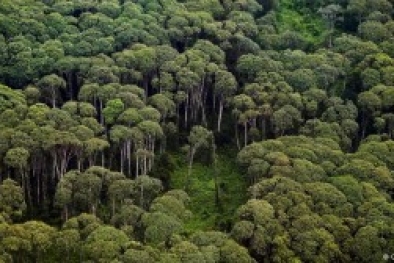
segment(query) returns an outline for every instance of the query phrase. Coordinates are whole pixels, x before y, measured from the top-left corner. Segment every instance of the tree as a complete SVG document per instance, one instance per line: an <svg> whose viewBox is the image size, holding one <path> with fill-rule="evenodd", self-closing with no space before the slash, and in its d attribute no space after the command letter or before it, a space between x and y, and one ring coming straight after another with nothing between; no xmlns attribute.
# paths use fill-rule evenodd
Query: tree
<svg viewBox="0 0 394 263"><path fill-rule="evenodd" d="M109 262L115 259L120 255L121 251L125 249L129 240L125 233L122 231L110 226L101 226L96 228L93 232L89 234L83 247L88 259L94 260L96 262Z"/></svg>
<svg viewBox="0 0 394 263"><path fill-rule="evenodd" d="M137 177L134 184L133 193L133 197L135 201L141 208L146 209L155 198L162 192L163 188L161 181L158 179L150 177L146 175L144 175Z"/></svg>
<svg viewBox="0 0 394 263"><path fill-rule="evenodd" d="M78 138L73 133L65 131L55 131L55 129L45 143L44 148L50 152L52 156L52 171L55 178L60 179L65 173L72 157L76 155L82 145Z"/></svg>
<svg viewBox="0 0 394 263"><path fill-rule="evenodd" d="M18 186L17 182L10 179L5 179L0 186L0 208L1 216L6 219L9 220L14 217L20 217L26 208L25 200L24 196L23 189Z"/></svg>
<svg viewBox="0 0 394 263"><path fill-rule="evenodd" d="M333 43L332 38L334 32L335 24L343 19L340 15L341 15L342 11L342 7L339 5L335 4L331 4L324 7L320 8L319 8L318 12L322 15L323 19L325 19L327 23L327 26L329 30L329 48L331 48Z"/></svg>
<svg viewBox="0 0 394 263"><path fill-rule="evenodd" d="M145 242L154 244L158 244L162 242L168 242L172 235L179 233L182 229L182 224L176 217L170 216L162 212L155 212L151 213L147 213L143 215L142 222L145 227L144 238Z"/></svg>
<svg viewBox="0 0 394 263"><path fill-rule="evenodd" d="M293 129L299 125L300 122L301 124L302 119L301 114L297 109L289 105L287 105L273 113L273 122L275 126L275 131L278 137L279 136L283 136L286 131L289 130Z"/></svg>
<svg viewBox="0 0 394 263"><path fill-rule="evenodd" d="M7 153L4 159L5 163L9 166L15 169L16 173L20 175L20 180L22 187L23 191L27 194L26 195L28 202L31 202L30 183L29 184L30 178L27 177L28 162L30 155L29 151L24 148L20 147L16 147L18 148L13 148L7 151Z"/></svg>
<svg viewBox="0 0 394 263"><path fill-rule="evenodd" d="M368 126L368 123L372 117L373 117L378 113L381 108L382 104L381 99L377 95L372 92L368 91L360 93L359 92L358 99L358 104L360 108L362 114L361 131L362 129L361 139L365 138L366 130Z"/></svg>
<svg viewBox="0 0 394 263"><path fill-rule="evenodd" d="M252 110L256 107L254 102L250 96L243 94L239 94L241 95L236 95L233 99L233 104L235 109L233 110L233 114L236 116L237 120L235 127L237 144L237 145L240 150L238 135L238 124L239 122L243 124L244 128L244 146L246 146L248 142L247 131L248 127L248 123L250 119L254 119L258 116L258 112Z"/></svg>
<svg viewBox="0 0 394 263"><path fill-rule="evenodd" d="M375 42L379 43L385 40L390 36L388 30L387 30L382 23L374 21L367 21L363 23L358 27L358 31L361 37L364 39Z"/></svg>
<svg viewBox="0 0 394 263"><path fill-rule="evenodd" d="M188 137L188 144L186 148L187 152L188 167L188 171L187 176L185 180L185 184L184 188L189 190L190 184L190 179L192 171L192 167L194 160L195 155L200 148L205 147L209 145L210 139L212 136L212 132L201 126L194 126L191 131Z"/></svg>
<svg viewBox="0 0 394 263"><path fill-rule="evenodd" d="M108 190L108 195L110 199L112 202L112 215L115 215L116 211L116 205L118 204L122 205L125 201L127 199L131 198L134 192L134 188L135 184L132 180L126 179L122 179L124 180L117 180L111 183Z"/></svg>
<svg viewBox="0 0 394 263"><path fill-rule="evenodd" d="M220 132L221 130L221 125L224 105L229 99L236 91L237 87L236 79L235 78L232 74L227 71L220 71L215 74L215 81L214 92L219 101L219 109L217 125L217 131Z"/></svg>
<svg viewBox="0 0 394 263"><path fill-rule="evenodd" d="M114 100L110 100L106 103L106 107L103 109L102 114L104 115L106 124L109 125L110 125L114 124L118 117L123 111L124 110L124 106L123 102L119 99L112 99Z"/></svg>
<svg viewBox="0 0 394 263"><path fill-rule="evenodd" d="M56 108L57 104L56 103L59 98L59 95L61 90L66 88L66 83L63 78L60 77L54 74L49 75L45 76L37 83L37 85L42 91L42 94L46 96L49 100L53 108Z"/></svg>
<svg viewBox="0 0 394 263"><path fill-rule="evenodd" d="M39 262L49 254L48 251L52 243L53 238L55 233L55 229L53 227L49 226L42 222L34 221L30 221L22 224L7 225L4 227L2 227L0 231L3 238L0 241L4 250L10 253L14 259L20 261L28 258L34 261Z"/></svg>

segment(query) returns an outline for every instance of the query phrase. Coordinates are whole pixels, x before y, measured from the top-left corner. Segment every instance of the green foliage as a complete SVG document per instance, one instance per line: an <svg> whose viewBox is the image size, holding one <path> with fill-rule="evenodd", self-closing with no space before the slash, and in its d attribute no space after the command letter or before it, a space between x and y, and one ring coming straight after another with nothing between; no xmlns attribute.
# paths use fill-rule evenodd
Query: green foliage
<svg viewBox="0 0 394 263"><path fill-rule="evenodd" d="M217 162L217 175L219 183L219 194L220 206L215 205L215 194L214 171L213 167L207 166L203 164L197 163L193 166L190 191L190 204L189 206L193 216L187 221L185 227L188 232L192 232L198 230L209 230L217 228L227 230L232 223L235 209L245 201L245 196L241 193L245 193L246 185L239 173L232 154L230 148L227 153L220 153ZM177 166L171 178L171 188L181 188L184 184L185 177L184 176L187 171L187 166L179 155L178 157Z"/></svg>
<svg viewBox="0 0 394 263"><path fill-rule="evenodd" d="M0 6L0 151L0 262L221 262L378 262L394 245L393 221L394 157L394 44L393 1L389 0L266 0L138 0L134 1L2 0Z"/></svg>
<svg viewBox="0 0 394 263"><path fill-rule="evenodd" d="M317 45L321 44L324 40L326 32L323 20L318 15L311 12L306 12L302 8L302 4L298 9L292 1L284 0L281 1L279 10L277 12L279 31L280 32L294 31L299 33L307 42L313 45Z"/></svg>
<svg viewBox="0 0 394 263"><path fill-rule="evenodd" d="M11 109L16 107L20 105L26 104L25 96L19 91L17 90L13 90L7 86L3 85L0 84L0 106L1 104L0 112L2 112L6 110L7 109Z"/></svg>

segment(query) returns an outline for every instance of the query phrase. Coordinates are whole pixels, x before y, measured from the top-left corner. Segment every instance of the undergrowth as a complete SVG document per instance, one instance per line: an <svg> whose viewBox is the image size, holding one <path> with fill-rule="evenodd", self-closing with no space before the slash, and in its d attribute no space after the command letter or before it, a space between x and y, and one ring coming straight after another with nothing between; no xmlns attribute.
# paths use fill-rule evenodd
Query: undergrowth
<svg viewBox="0 0 394 263"><path fill-rule="evenodd" d="M236 209L246 201L246 190L247 186L243 176L242 176L236 163L236 150L225 149L218 152L217 169L219 192L219 206L215 201L215 183L214 176L215 170L212 165L206 164L197 160L193 165L190 190L188 192L191 200L189 208L194 215L186 223L185 228L186 232L192 233L199 230L214 230L229 231L231 227ZM176 168L171 177L171 187L182 189L185 183L185 180L188 169L187 163L184 156L175 154Z"/></svg>

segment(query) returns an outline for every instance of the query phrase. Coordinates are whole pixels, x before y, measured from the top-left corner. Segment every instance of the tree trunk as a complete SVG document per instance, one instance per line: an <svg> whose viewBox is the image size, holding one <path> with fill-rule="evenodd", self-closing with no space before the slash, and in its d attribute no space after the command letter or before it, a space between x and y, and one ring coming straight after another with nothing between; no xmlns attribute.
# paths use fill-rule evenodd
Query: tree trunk
<svg viewBox="0 0 394 263"><path fill-rule="evenodd" d="M100 116L100 124L103 125L104 125L104 121L103 110L103 103L102 99L99 99L99 104L100 114L99 112Z"/></svg>
<svg viewBox="0 0 394 263"><path fill-rule="evenodd" d="M42 176L38 175L37 176L37 194L36 192L37 196L37 205L40 205L40 194L41 182L40 177ZM35 176L35 172L33 167L33 176Z"/></svg>
<svg viewBox="0 0 394 263"><path fill-rule="evenodd" d="M220 98L219 105L219 113L217 127L217 131L220 132L221 130L222 112L223 114L223 103L221 99Z"/></svg>
<svg viewBox="0 0 394 263"><path fill-rule="evenodd" d="M96 205L93 203L91 207L91 211L93 215L96 215Z"/></svg>
<svg viewBox="0 0 394 263"><path fill-rule="evenodd" d="M132 175L131 166L131 142L129 141L127 141L127 151L128 167L128 174L131 178Z"/></svg>
<svg viewBox="0 0 394 263"><path fill-rule="evenodd" d="M69 217L68 208L68 207L66 204L63 208L64 217L64 221L67 221Z"/></svg>
<svg viewBox="0 0 394 263"><path fill-rule="evenodd" d="M368 118L365 113L362 114L361 129L361 136L360 140L363 140L365 138L366 130L368 122Z"/></svg>
<svg viewBox="0 0 394 263"><path fill-rule="evenodd" d="M236 121L235 126L235 132L236 142L238 150L242 149L241 148L240 145L238 128L238 124Z"/></svg>
<svg viewBox="0 0 394 263"><path fill-rule="evenodd" d="M144 163L143 170L143 175L146 175L147 171L147 157L145 152L144 157L144 161L143 159Z"/></svg>
<svg viewBox="0 0 394 263"><path fill-rule="evenodd" d="M31 192L30 179L28 175L27 177L27 173L24 171L21 172L25 175L22 177L24 177L26 182L25 187L26 185L27 198L27 202L31 209L32 207L32 201Z"/></svg>
<svg viewBox="0 0 394 263"><path fill-rule="evenodd" d="M101 156L101 165L104 169L105 165L105 158L104 151L102 151Z"/></svg>
<svg viewBox="0 0 394 263"><path fill-rule="evenodd" d="M136 175L136 178L138 178L139 174L139 158L137 154L136 157L136 173L135 171Z"/></svg>
<svg viewBox="0 0 394 263"><path fill-rule="evenodd" d="M120 155L121 155L120 158L121 156L120 161L120 170L122 174L124 171L124 145L121 146Z"/></svg>

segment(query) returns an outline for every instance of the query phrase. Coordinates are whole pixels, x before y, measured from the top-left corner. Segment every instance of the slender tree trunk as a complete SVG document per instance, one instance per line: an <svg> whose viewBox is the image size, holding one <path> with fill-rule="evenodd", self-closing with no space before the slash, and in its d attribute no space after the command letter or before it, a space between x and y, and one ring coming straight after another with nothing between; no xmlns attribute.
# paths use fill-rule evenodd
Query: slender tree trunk
<svg viewBox="0 0 394 263"><path fill-rule="evenodd" d="M42 184L42 202L45 203L47 195L47 188L48 178L46 174L47 173L44 173L42 174L44 178L43 179L44 182Z"/></svg>
<svg viewBox="0 0 394 263"><path fill-rule="evenodd" d="M41 175L37 175L37 194L36 192L37 196L37 205L40 205L40 197L41 181ZM35 178L35 171L33 167L33 175Z"/></svg>
<svg viewBox="0 0 394 263"><path fill-rule="evenodd" d="M51 95L52 99L52 107L55 108L56 108L56 91L52 89Z"/></svg>
<svg viewBox="0 0 394 263"><path fill-rule="evenodd" d="M362 127L361 140L365 138L366 130L368 121L367 123L367 121L368 119L365 113L362 116L362 121L361 125Z"/></svg>
<svg viewBox="0 0 394 263"><path fill-rule="evenodd" d="M32 200L31 191L30 180L29 175L28 177L26 171L21 172L23 173L26 181L27 193L27 201L29 202L27 202L30 207L31 209L32 207Z"/></svg>
<svg viewBox="0 0 394 263"><path fill-rule="evenodd" d="M63 208L64 218L65 216L64 221L67 221L69 217L68 207L66 204Z"/></svg>
<svg viewBox="0 0 394 263"><path fill-rule="evenodd" d="M55 153L53 157L52 168L52 177L53 179L56 178L56 170L57 170L56 168L57 164L56 166L57 158Z"/></svg>
<svg viewBox="0 0 394 263"><path fill-rule="evenodd" d="M120 170L122 174L124 171L124 145L121 146L120 155L121 155L120 158L121 156L120 161Z"/></svg>
<svg viewBox="0 0 394 263"><path fill-rule="evenodd" d="M139 174L139 158L137 154L136 155L136 172L135 172L136 174L136 178L138 178Z"/></svg>
<svg viewBox="0 0 394 263"><path fill-rule="evenodd" d="M241 149L240 144L239 135L238 128L238 124L239 123L235 122L235 132L236 142L238 150L239 150Z"/></svg>
<svg viewBox="0 0 394 263"><path fill-rule="evenodd" d="M129 141L127 141L127 151L128 167L128 174L131 178L132 175L131 166L131 142Z"/></svg>
<svg viewBox="0 0 394 263"><path fill-rule="evenodd" d="M220 132L221 130L222 112L223 114L223 103L221 99L219 101L219 113L217 127L217 131Z"/></svg>
<svg viewBox="0 0 394 263"><path fill-rule="evenodd" d="M99 103L100 115L100 124L103 125L104 125L104 121L103 110L103 103L102 99L99 99Z"/></svg>
<svg viewBox="0 0 394 263"><path fill-rule="evenodd" d="M93 215L96 215L96 206L94 202L93 203L91 207L91 211Z"/></svg>
<svg viewBox="0 0 394 263"><path fill-rule="evenodd" d="M147 171L147 156L145 152L143 162L144 165L143 168L143 175L146 175Z"/></svg>

